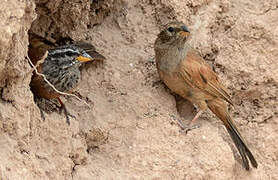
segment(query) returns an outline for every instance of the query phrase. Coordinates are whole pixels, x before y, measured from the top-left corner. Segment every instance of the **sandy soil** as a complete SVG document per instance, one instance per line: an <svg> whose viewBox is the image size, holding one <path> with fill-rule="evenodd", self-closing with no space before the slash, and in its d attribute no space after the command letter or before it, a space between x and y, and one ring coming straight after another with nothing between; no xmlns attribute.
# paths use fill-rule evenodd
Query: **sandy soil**
<svg viewBox="0 0 278 180"><path fill-rule="evenodd" d="M0 82L1 93L0 106L0 156L2 160L0 164L0 179L139 179L278 179L278 128L277 124L278 116L278 69L278 1L270 1L265 2L246 0L225 1L219 0L168 0L122 0L54 1L50 2L43 0L9 0L0 4L1 9L6 11L0 11ZM209 112L204 113L199 120L201 127L186 134L180 131L177 118L187 124L196 112L191 104L173 95L159 79L155 66L153 44L161 26L174 19L184 21L193 33L192 44L215 69L232 95L235 105L230 112L259 163L259 167L248 172L242 167L240 158L229 136L221 122ZM91 41L107 59L103 62L88 64L82 71L82 80L75 93L88 103L90 107L72 97L64 97L63 99L69 110L77 119L72 119L69 127L65 122L65 117L55 109L45 114L46 120L41 119L39 110L29 86L32 70L26 58L28 47L28 30L54 42L66 38Z"/></svg>

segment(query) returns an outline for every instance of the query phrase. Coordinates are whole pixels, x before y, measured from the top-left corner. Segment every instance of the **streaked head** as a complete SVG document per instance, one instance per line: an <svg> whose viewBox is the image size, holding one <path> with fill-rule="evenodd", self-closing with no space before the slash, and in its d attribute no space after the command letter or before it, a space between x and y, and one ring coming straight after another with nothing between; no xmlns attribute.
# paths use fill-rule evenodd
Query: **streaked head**
<svg viewBox="0 0 278 180"><path fill-rule="evenodd" d="M46 57L50 59L50 61L54 61L59 62L56 64L66 64L70 63L75 60L79 63L86 62L94 60L93 59L86 51L79 47L74 45L63 45L65 46L61 46L57 47L54 49L49 50L48 57Z"/></svg>

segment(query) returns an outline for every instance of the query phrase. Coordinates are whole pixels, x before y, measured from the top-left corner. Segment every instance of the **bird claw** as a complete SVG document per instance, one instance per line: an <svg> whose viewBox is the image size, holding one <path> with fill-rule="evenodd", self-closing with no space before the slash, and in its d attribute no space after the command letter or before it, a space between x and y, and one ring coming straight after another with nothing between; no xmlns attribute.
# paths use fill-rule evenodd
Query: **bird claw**
<svg viewBox="0 0 278 180"><path fill-rule="evenodd" d="M192 122L187 126L186 126L179 120L178 119L178 123L180 127L181 127L180 132L185 132L186 135L189 131L190 131L194 129L196 129L200 127L200 125L198 124L194 124L196 125L192 124Z"/></svg>
<svg viewBox="0 0 278 180"><path fill-rule="evenodd" d="M75 120L76 118L74 115L70 114L66 107L63 105L62 105L59 110L60 115L62 113L62 109L63 110L66 117L66 122L69 126L70 124L70 117L74 118Z"/></svg>
<svg viewBox="0 0 278 180"><path fill-rule="evenodd" d="M68 112L69 111L65 111L66 121L67 124L70 125L70 118L68 117L71 117L75 119L76 119L76 117Z"/></svg>
<svg viewBox="0 0 278 180"><path fill-rule="evenodd" d="M43 110L39 107L41 118L44 122L45 120L45 116Z"/></svg>
<svg viewBox="0 0 278 180"><path fill-rule="evenodd" d="M190 131L194 129L200 128L200 125L198 124L194 124L196 125L190 125L181 127L180 132L185 132L186 135L189 131Z"/></svg>

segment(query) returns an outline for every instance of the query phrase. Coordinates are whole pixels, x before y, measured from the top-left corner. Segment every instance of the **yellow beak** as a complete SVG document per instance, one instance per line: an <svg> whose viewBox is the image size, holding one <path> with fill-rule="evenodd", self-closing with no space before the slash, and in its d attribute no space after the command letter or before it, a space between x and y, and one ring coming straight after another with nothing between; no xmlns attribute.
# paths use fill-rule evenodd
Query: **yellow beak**
<svg viewBox="0 0 278 180"><path fill-rule="evenodd" d="M80 56L79 56L75 59L81 62L86 62L94 60L93 59L88 57Z"/></svg>

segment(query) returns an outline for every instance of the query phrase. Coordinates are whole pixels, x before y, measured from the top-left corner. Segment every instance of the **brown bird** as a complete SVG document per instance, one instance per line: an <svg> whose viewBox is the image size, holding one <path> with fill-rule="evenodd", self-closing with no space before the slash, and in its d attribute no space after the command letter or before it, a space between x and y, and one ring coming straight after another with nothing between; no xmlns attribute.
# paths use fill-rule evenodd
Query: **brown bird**
<svg viewBox="0 0 278 180"><path fill-rule="evenodd" d="M106 58L100 54L96 52L95 47L89 43L81 42L69 45L57 46L41 37L34 34L29 34L29 41L30 43L29 48L28 55L34 65L36 65L38 61L42 59L47 50L48 52L47 57L45 58L43 63L38 66L38 72L44 74L46 78L58 91L63 92L69 93L73 91L77 86L81 79L81 73L79 68L82 64L86 62L90 62L94 60L102 60ZM34 73L30 84L31 88L35 95L47 99L52 99L57 98L60 104L66 115L68 125L69 123L69 119L68 115L70 115L67 110L60 98L61 94L53 89L42 77Z"/></svg>
<svg viewBox="0 0 278 180"><path fill-rule="evenodd" d="M232 101L226 89L220 81L216 73L212 69L204 60L195 49L190 46L188 40L190 37L190 32L186 26L181 22L172 22L164 26L166 27L159 33L154 45L155 52L155 56L158 72L160 77L167 86L174 92L198 106L200 110L192 120L190 126L203 112L209 108L224 124L226 128L237 148L242 158L245 169L249 171L249 160L253 167L257 168L258 165L253 155L247 146L244 140L229 114L227 107L227 103L232 104Z"/></svg>

